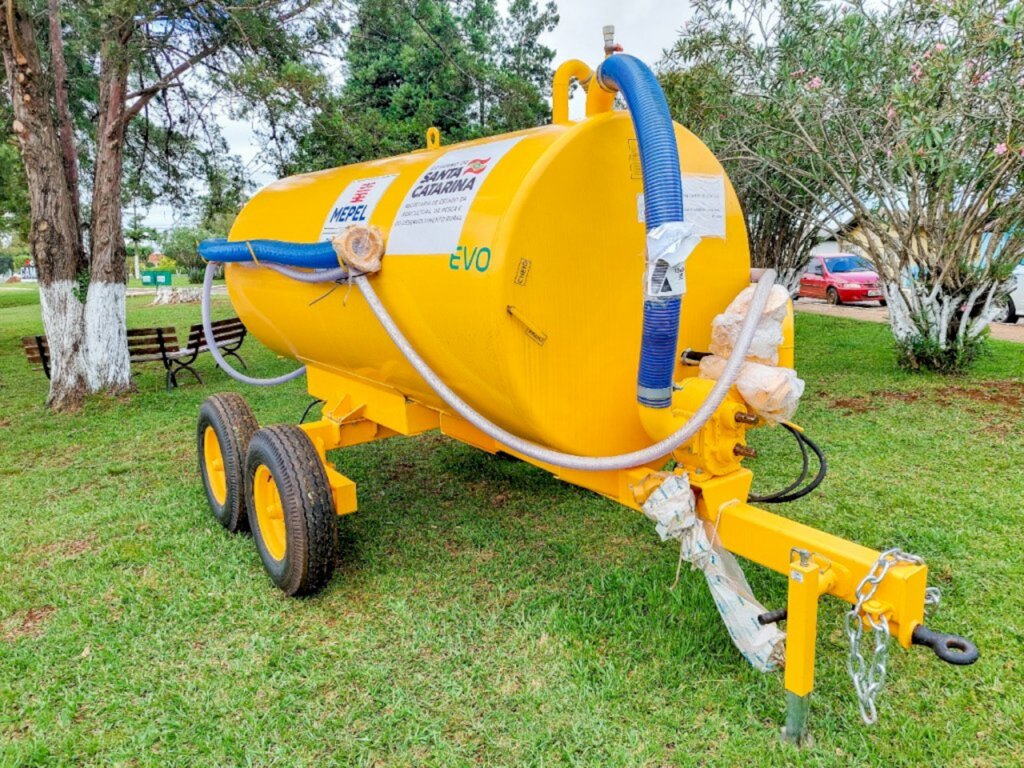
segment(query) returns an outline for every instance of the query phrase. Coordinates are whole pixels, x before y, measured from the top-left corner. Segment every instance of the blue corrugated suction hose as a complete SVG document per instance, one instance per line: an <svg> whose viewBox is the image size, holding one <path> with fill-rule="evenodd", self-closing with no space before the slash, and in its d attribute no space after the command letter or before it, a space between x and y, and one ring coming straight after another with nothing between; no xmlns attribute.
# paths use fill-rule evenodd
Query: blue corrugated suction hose
<svg viewBox="0 0 1024 768"><path fill-rule="evenodd" d="M339 267L338 257L331 242L295 243L261 239L230 242L221 238L205 240L199 244L199 255L208 262L244 262L253 261L253 252L257 261L265 261L288 266L316 269L335 268Z"/></svg>
<svg viewBox="0 0 1024 768"><path fill-rule="evenodd" d="M617 54L605 59L597 70L597 82L605 88L617 90L623 94L629 108L637 137L643 177L646 228L648 232L663 224L683 221L684 213L679 158L674 128L665 97L654 74L643 62L629 55ZM680 319L681 300L678 296L662 299L645 299L643 313L643 327L638 375L637 402L652 408L670 407Z"/></svg>

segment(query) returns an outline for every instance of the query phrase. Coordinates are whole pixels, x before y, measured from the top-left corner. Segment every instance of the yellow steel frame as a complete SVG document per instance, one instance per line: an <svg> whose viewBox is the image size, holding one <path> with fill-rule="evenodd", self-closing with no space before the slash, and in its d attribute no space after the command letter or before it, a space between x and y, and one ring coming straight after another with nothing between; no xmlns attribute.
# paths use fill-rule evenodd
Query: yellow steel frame
<svg viewBox="0 0 1024 768"><path fill-rule="evenodd" d="M746 504L753 473L740 466L721 476L698 469L691 472L691 484L697 495L698 516L714 525L725 549L789 577L786 689L793 694L805 697L813 688L818 599L827 594L850 603L856 603L855 589L879 558L879 552ZM398 435L412 435L435 429L449 436L490 453L503 451L545 469L565 481L593 490L637 511L657 482L651 480L663 462L626 471L592 472L566 470L529 459L489 438L463 419L416 403L396 390L343 373L310 367L307 374L310 394L325 401L322 419L302 425L325 463L338 514L349 514L357 509L355 484L337 471L327 460L326 451ZM870 612L885 615L899 644L909 648L914 628L923 621L927 566L907 564L894 567L878 588ZM728 398L696 441L720 438L721 425L715 423L723 413L734 422L735 401ZM685 450L677 457L683 461L693 461Z"/></svg>
<svg viewBox="0 0 1024 768"><path fill-rule="evenodd" d="M327 464L326 452L395 435L413 435L433 429L492 454L501 451L547 470L561 479L592 490L637 511L646 498L641 489L646 479L664 463L624 471L588 472L563 469L529 459L490 438L463 419L427 408L393 389L343 373L309 367L308 372L309 394L324 400L323 419L301 425ZM735 554L783 574L792 575L793 551L806 550L820 573L820 592L855 604L854 591L881 553L745 503L750 493L752 472L740 467L722 476L706 471L691 472L690 481L697 496L697 514L715 525L724 548ZM894 567L877 591L872 612L886 614L895 637L907 648L914 628L923 622L928 566L905 564ZM328 467L340 515L355 511L355 484ZM735 402L726 399L719 411L733 412ZM793 678L794 691L805 688ZM796 662L791 648L790 668ZM706 429L716 428L714 418Z"/></svg>

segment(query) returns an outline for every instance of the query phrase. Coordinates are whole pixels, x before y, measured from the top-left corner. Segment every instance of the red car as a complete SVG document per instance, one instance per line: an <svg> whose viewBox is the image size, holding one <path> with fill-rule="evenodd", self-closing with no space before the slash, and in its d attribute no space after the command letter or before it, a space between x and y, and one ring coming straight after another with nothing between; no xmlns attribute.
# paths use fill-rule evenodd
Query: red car
<svg viewBox="0 0 1024 768"><path fill-rule="evenodd" d="M852 302L877 301L884 306L885 301L878 274L867 260L861 256L850 254L813 255L800 281L799 297L826 299L831 305Z"/></svg>

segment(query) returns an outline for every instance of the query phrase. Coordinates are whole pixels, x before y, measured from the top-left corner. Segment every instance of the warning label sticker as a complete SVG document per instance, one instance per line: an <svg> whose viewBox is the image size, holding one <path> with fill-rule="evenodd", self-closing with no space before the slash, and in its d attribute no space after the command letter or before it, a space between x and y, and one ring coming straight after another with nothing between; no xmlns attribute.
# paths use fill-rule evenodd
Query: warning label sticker
<svg viewBox="0 0 1024 768"><path fill-rule="evenodd" d="M725 181L723 175L681 174L683 197L684 221L692 227L693 234L702 237L726 238L725 206ZM638 219L641 223L645 221L644 195L640 193L637 200Z"/></svg>
<svg viewBox="0 0 1024 768"><path fill-rule="evenodd" d="M422 255L449 254L456 250L467 214L484 181L501 159L522 137L518 137L448 151L428 166L409 190L397 213L389 234L387 254Z"/></svg>
<svg viewBox="0 0 1024 768"><path fill-rule="evenodd" d="M329 240L350 225L368 223L375 207L392 181L396 178L398 174L388 175L354 180L347 185L337 199L328 213L320 233L320 241Z"/></svg>
<svg viewBox="0 0 1024 768"><path fill-rule="evenodd" d="M725 209L725 190L724 175L708 175L682 174L684 213L684 219L692 228L692 233L699 236L725 238L726 234Z"/></svg>

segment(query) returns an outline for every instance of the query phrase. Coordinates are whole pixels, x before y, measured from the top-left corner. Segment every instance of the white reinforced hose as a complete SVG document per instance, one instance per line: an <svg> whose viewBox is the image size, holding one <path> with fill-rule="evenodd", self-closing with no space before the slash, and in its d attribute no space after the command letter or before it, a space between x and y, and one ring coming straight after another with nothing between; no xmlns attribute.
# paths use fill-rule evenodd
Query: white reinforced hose
<svg viewBox="0 0 1024 768"><path fill-rule="evenodd" d="M262 265L297 281L307 283L320 283L342 281L348 282L349 274L347 268L341 267L325 270L306 271L272 263L262 263Z"/></svg>
<svg viewBox="0 0 1024 768"><path fill-rule="evenodd" d="M724 370L701 406L679 429L659 442L644 449L624 454L596 457L564 453L541 446L512 434L482 416L446 385L414 349L382 303L365 274L352 278L388 335L417 372L440 398L459 415L481 431L507 448L537 461L568 469L599 471L630 469L663 459L677 448L692 439L713 415L731 388L745 359L777 275L770 268L757 277L757 286L745 320ZM262 386L273 386L293 379L305 373L305 366L282 376L266 379L257 379L238 372L229 365L220 353L213 335L210 314L212 282L216 264L209 263L206 270L202 298L202 320L210 351L218 365L230 376L241 382ZM300 272L302 282L332 282L347 275L335 275L336 269L323 272ZM278 265L265 265L291 277L292 270L286 270Z"/></svg>
<svg viewBox="0 0 1024 768"><path fill-rule="evenodd" d="M229 365L220 352L213 333L211 317L211 298L213 278L216 268L216 263L210 261L207 265L205 272L201 307L203 328L209 350L219 367L231 377L241 382L258 386L274 386L294 379L304 374L307 367L303 366L291 372L277 377L263 379L251 377L236 370Z"/></svg>
<svg viewBox="0 0 1024 768"><path fill-rule="evenodd" d="M417 372L443 401L463 418L481 431L507 448L537 461L564 468L588 471L603 471L629 469L663 459L679 446L691 440L710 418L724 399L739 373L766 305L776 274L774 270L766 270L760 277L745 320L724 370L702 405L679 429L659 442L641 450L619 455L592 457L559 452L515 436L478 413L445 384L414 349L385 308L366 276L356 276L354 281L389 336Z"/></svg>

